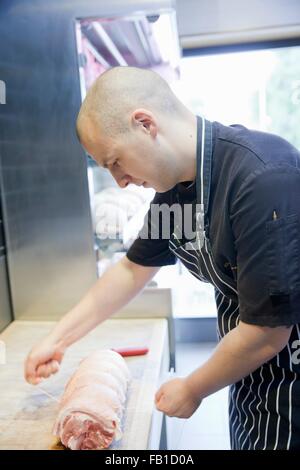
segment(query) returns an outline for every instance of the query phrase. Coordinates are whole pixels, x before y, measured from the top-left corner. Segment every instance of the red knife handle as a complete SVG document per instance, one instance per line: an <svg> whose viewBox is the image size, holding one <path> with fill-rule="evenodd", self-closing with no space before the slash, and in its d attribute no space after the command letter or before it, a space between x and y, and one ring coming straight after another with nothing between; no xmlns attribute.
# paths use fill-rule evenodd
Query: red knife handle
<svg viewBox="0 0 300 470"><path fill-rule="evenodd" d="M129 347L125 348L112 348L112 350L118 353L123 357L132 356L144 355L148 353L149 349L145 347L143 348L132 347Z"/></svg>

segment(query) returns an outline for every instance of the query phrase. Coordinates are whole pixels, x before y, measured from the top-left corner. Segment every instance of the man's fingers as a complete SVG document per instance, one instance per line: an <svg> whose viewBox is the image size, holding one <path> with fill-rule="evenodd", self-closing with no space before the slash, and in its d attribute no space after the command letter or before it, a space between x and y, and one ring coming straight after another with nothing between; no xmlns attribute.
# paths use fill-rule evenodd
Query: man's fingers
<svg viewBox="0 0 300 470"><path fill-rule="evenodd" d="M45 365L43 364L44 365L39 365L37 368L35 373L36 377L43 377L45 372Z"/></svg>
<svg viewBox="0 0 300 470"><path fill-rule="evenodd" d="M163 390L161 386L157 392L156 391L155 397L155 401L159 401L163 394Z"/></svg>
<svg viewBox="0 0 300 470"><path fill-rule="evenodd" d="M29 358L26 361L24 369L24 375L25 379L31 383L31 379L35 376L35 371L36 365L33 359Z"/></svg>
<svg viewBox="0 0 300 470"><path fill-rule="evenodd" d="M165 400L164 399L164 395L161 393L158 399L155 399L155 404L158 410L160 411L164 411L165 406L164 405Z"/></svg>
<svg viewBox="0 0 300 470"><path fill-rule="evenodd" d="M51 375L56 373L59 369L59 365L58 361L54 360L38 366L36 373L37 378L38 377L47 378Z"/></svg>
<svg viewBox="0 0 300 470"><path fill-rule="evenodd" d="M37 377L30 377L28 381L29 381L30 384L35 385L39 384L42 380L41 378Z"/></svg>
<svg viewBox="0 0 300 470"><path fill-rule="evenodd" d="M59 365L58 361L54 360L52 361L51 362L51 374L54 374L58 372L59 370L60 365Z"/></svg>
<svg viewBox="0 0 300 470"><path fill-rule="evenodd" d="M157 402L159 403L156 403L156 407L158 411L164 412L165 411L163 406L162 406L161 402Z"/></svg>
<svg viewBox="0 0 300 470"><path fill-rule="evenodd" d="M38 383L42 380L38 377L37 376L35 372L31 374L27 373L26 372L25 378L27 382L33 385L39 384Z"/></svg>
<svg viewBox="0 0 300 470"><path fill-rule="evenodd" d="M47 362L46 364L40 365L37 369L36 375L39 377L47 378L51 373L51 367Z"/></svg>

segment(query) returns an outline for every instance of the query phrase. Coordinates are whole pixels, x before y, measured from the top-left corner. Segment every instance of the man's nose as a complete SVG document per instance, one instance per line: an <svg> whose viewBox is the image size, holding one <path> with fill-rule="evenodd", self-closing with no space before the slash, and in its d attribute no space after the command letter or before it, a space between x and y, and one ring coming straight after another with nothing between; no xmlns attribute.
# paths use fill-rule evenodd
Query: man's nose
<svg viewBox="0 0 300 470"><path fill-rule="evenodd" d="M125 188L130 182L130 178L129 175L119 174L114 174L112 175L117 183L121 188Z"/></svg>
<svg viewBox="0 0 300 470"><path fill-rule="evenodd" d="M129 183L129 181L126 177L125 175L124 177L123 177L120 179L118 179L116 180L118 184L121 188L125 188Z"/></svg>

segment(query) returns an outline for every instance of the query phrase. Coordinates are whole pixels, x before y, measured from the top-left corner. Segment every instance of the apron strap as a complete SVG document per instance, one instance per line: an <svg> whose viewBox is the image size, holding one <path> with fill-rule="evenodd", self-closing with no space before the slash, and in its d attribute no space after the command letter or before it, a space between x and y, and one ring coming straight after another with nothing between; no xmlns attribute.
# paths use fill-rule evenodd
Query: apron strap
<svg viewBox="0 0 300 470"><path fill-rule="evenodd" d="M202 117L197 116L197 173L196 178L197 200L197 209L198 207L197 221L200 226L201 227L208 224L207 216L209 203L211 180L212 154L212 126L210 121L206 120ZM199 221L201 217L203 221Z"/></svg>

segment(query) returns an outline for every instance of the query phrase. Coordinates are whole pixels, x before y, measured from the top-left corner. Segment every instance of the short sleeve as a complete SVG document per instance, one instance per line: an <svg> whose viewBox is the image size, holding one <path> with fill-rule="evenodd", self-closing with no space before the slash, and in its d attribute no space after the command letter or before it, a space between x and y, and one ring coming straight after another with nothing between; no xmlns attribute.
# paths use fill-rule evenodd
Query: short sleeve
<svg viewBox="0 0 300 470"><path fill-rule="evenodd" d="M300 322L300 173L300 169L285 164L268 166L255 171L245 180L231 206L231 221L235 244L237 264L237 286L239 301L240 319L247 323L273 327L287 325L292 325Z"/></svg>
<svg viewBox="0 0 300 470"><path fill-rule="evenodd" d="M165 193L157 193L150 204L150 208L145 217L143 226L137 238L133 243L127 252L127 258L131 261L144 266L151 266L156 267L176 264L176 258L169 248L169 241L170 237L167 235L172 233L174 224L172 214L170 214L170 222L167 228L169 230L163 230L161 217L154 217L153 214L157 214L157 211L153 211L151 210L154 205L159 208L163 205L171 206L171 192L169 191Z"/></svg>

